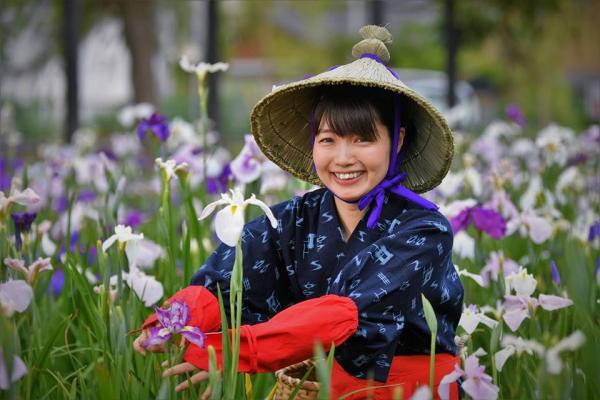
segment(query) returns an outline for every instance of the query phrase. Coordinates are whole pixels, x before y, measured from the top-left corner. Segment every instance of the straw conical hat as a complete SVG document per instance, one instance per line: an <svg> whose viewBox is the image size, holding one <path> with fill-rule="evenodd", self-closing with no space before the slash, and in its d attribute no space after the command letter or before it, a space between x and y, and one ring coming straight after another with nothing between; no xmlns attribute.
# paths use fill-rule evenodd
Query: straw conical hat
<svg viewBox="0 0 600 400"><path fill-rule="evenodd" d="M393 75L385 64L390 58L386 43L391 43L391 35L386 28L370 25L360 29L363 40L353 47L353 55L357 60L309 78L277 87L256 104L251 115L252 132L258 145L266 156L281 168L302 180L322 186L321 182L313 168L310 125L310 116L319 88L328 85L354 85L381 89L390 92L400 94L401 113L403 122L411 122L416 132L407 131L407 135L412 135L409 145L404 151L404 161L399 171L409 174L403 185L409 189L419 193L425 192L437 186L449 170L453 155L453 142L452 133L442 115L430 102L407 86Z"/></svg>

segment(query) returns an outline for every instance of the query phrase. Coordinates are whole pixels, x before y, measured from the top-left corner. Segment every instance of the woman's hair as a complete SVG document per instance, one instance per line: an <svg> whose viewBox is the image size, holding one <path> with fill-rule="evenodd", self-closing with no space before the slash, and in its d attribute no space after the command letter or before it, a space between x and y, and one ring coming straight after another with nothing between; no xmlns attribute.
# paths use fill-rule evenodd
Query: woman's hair
<svg viewBox="0 0 600 400"><path fill-rule="evenodd" d="M320 90L314 111L313 137L317 136L320 122L324 118L331 130L340 136L355 134L362 139L371 141L377 139L376 121L382 123L388 130L391 139L394 127L394 100L392 95L382 90L350 85L327 86Z"/></svg>

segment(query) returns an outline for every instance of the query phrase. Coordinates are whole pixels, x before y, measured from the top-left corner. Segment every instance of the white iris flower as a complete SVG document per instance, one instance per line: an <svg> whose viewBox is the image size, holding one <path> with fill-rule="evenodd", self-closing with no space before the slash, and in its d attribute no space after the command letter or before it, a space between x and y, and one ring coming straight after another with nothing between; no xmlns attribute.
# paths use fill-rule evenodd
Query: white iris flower
<svg viewBox="0 0 600 400"><path fill-rule="evenodd" d="M249 199L244 199L243 195L239 189L231 190L231 197L227 194L223 194L221 199L207 205L202 212L199 219L201 220L213 213L217 206L224 205L226 206L217 213L215 221L215 227L217 235L221 241L231 247L235 247L239 240L245 223L244 216L244 210L248 204L259 206L264 211L270 222L273 228L277 228L277 221L268 206L263 202L257 199L253 193Z"/></svg>

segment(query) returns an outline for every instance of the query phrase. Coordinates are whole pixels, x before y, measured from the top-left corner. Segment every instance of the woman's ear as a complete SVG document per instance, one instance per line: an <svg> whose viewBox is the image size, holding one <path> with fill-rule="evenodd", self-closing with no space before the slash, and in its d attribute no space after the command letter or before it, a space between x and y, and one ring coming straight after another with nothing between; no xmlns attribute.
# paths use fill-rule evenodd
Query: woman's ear
<svg viewBox="0 0 600 400"><path fill-rule="evenodd" d="M404 140L406 131L404 127L401 127L400 130L399 134L398 143L397 153L399 153L402 147Z"/></svg>

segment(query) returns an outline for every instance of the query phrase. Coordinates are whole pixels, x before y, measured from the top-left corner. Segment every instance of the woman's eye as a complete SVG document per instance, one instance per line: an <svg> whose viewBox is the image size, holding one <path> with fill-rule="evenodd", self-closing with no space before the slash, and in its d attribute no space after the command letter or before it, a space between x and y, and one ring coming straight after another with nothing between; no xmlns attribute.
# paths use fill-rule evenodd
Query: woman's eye
<svg viewBox="0 0 600 400"><path fill-rule="evenodd" d="M332 141L332 139L330 138L323 138L319 140L319 143L331 143Z"/></svg>

